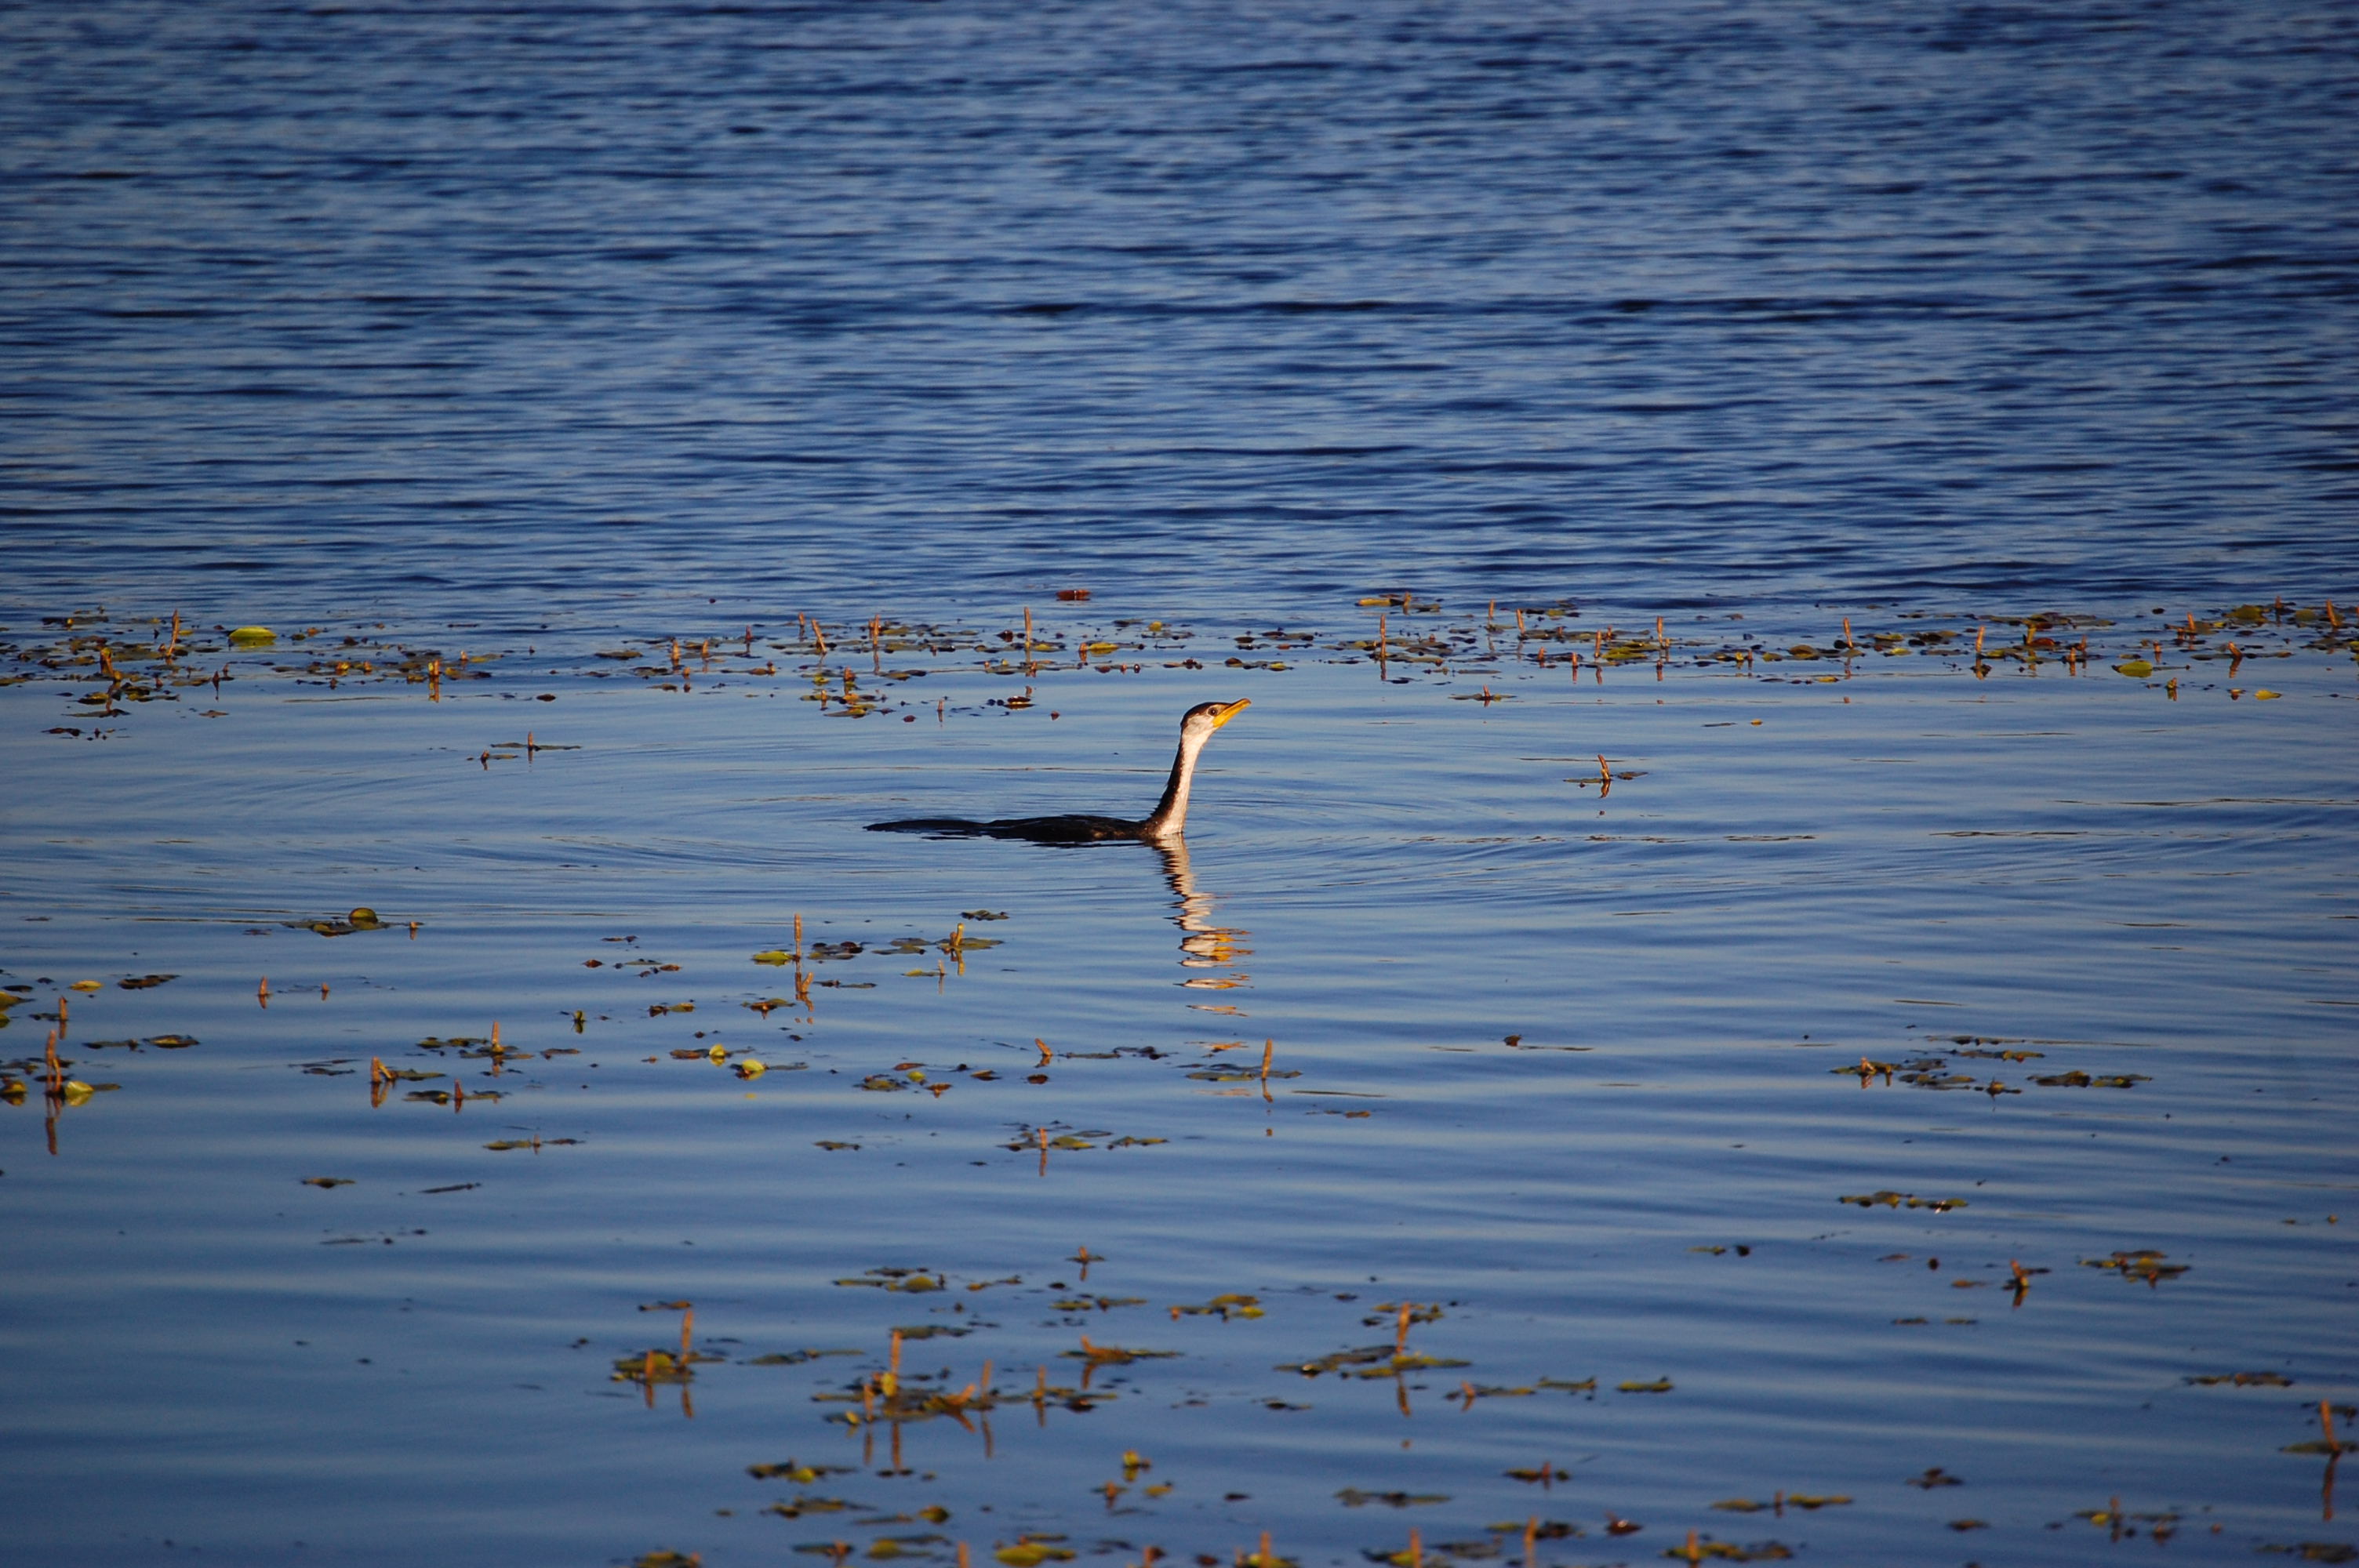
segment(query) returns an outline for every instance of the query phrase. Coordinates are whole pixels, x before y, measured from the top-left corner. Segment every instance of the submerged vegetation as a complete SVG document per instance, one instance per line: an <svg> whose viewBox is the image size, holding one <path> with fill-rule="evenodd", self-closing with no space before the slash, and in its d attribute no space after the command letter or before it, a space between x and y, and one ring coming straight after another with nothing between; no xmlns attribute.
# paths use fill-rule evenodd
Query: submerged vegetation
<svg viewBox="0 0 2359 1568"><path fill-rule="evenodd" d="M336 912L291 882L280 908L177 916L274 946L269 976L209 947L83 922L68 974L0 979L0 1025L41 1046L0 1062L0 1100L61 1170L98 1156L97 1118L170 1127L174 1096L201 1096L266 1147L278 1121L332 1128L268 1175L344 1268L448 1238L398 1206L607 1184L666 1162L731 1201L738 1227L810 1222L789 1281L768 1265L732 1281L634 1261L679 1330L649 1337L571 1266L550 1267L591 1390L665 1419L759 1409L777 1445L705 1466L724 1546L759 1524L761 1552L1021 1567L1067 1561L1572 1564L1605 1549L1685 1563L1843 1559L1845 1529L1935 1552L1952 1531L2085 1529L2161 1542L2195 1528L2183 1495L2034 1518L1993 1495L1970 1517L1920 1500L1965 1485L1939 1429L1874 1474L1833 1450L1756 1444L1743 1469L1657 1463L1643 1490L1605 1454L1618 1442L1659 1454L1658 1422L1748 1419L1748 1353L1694 1347L1694 1324L1742 1322L1761 1292L1843 1344L1987 1336L2069 1299L2077 1312L2171 1311L2237 1272L2147 1212L2051 1224L2022 1173L1921 1151L1966 1114L2000 1119L2016 1149L2097 1138L2125 1114L2163 1147L2218 1089L2212 1071L2150 1040L1842 1026L1784 998L1791 1032L1745 1020L1684 1066L1649 1057L1642 988L1610 991L1635 1023L1587 1003L1593 962L1578 945L1505 929L1506 965L1564 970L1552 1016L1496 1020L1483 962L1421 922L1271 943L1367 975L1415 959L1445 980L1394 1033L1345 986L1270 1008L1254 952L1178 846L1147 870L1179 942L1141 972L1104 957L1104 908L1067 909L984 845L898 846L906 890L875 873L732 903L705 933L656 903L566 916L506 953L393 895ZM1744 615L1603 618L1566 602L1464 612L1403 590L1339 607L1327 627L1223 631L1147 618L1091 619L1078 598L1020 627L892 619L597 637L487 635L451 649L373 624L277 629L61 614L3 644L16 722L48 703L57 741L126 741L167 714L213 722L337 694L291 722L363 724L386 703L464 713L472 737L437 755L474 775L588 768L616 749L617 727L570 719L613 692L799 697L815 719L1060 720L1093 680L1317 676L1327 694L1375 682L1437 725L1533 725L1548 702L1799 686L1832 700L1887 687L1931 701L2035 681L2160 704L2348 700L2354 642L2345 607L2279 600L2167 615L1865 613L1759 636ZM1548 797L1581 849L1713 844L1729 856L1820 844L1815 833L1589 832L1595 818L1692 786L1678 758L1596 752L1589 741L1494 763ZM1579 1288L1544 1226L1483 1212L1523 1162L1576 1248L1641 1254L1660 1331L1587 1349L1574 1315L1515 1281L1526 1264ZM2222 1370L2221 1350L2150 1350L2182 1399L2303 1387L2317 1441L2255 1421L2234 1441L2257 1454L2321 1456L2327 1519L2350 1407L2308 1392L2348 1368ZM1665 1149L1778 1150L1740 1177L1564 1175L1644 1129ZM1379 1189L1416 1222L1388 1256L1324 1244L1325 1204L1368 1226ZM1288 1422L1328 1435L1324 1457L1218 1464ZM705 1151L698 1130L759 1115L766 1164ZM1421 1173L1494 1135L1501 1165L1428 1194ZM1810 1534L1733 1542L1705 1527L1731 1513L1810 1523ZM1326 1195L1274 1223L1256 1185L1266 1168ZM2339 1214L2278 1218L2304 1243L2340 1244ZM235 766L237 730L225 723L182 742ZM1620 1193L1621 1219L1563 1196L1581 1179ZM1473 836L1451 876L1474 879L1506 839ZM723 1546L689 1542L638 1563L723 1562ZM2058 1483L2135 1490L2124 1469L2094 1466ZM1015 1433L1027 1480L1012 1499L996 1467ZM1060 1228L1118 1240L1112 1255L1038 1239ZM292 1070L217 1103L224 1073ZM827 820L803 816L798 844L837 857ZM1262 1485L1291 1497L1279 1526L1256 1523ZM1190 1195L1168 1236L1154 1220L1165 1190ZM1764 718L1730 709L1703 727L1745 734ZM1846 758L1814 764L1813 789L1841 788ZM1254 807L1228 799L1202 819L1249 824ZM1940 1311L1961 1299L2001 1307L1989 1321ZM746 1169L793 1177L748 1195ZM1156 1256L1186 1233L1189 1265Z"/></svg>
<svg viewBox="0 0 2359 1568"><path fill-rule="evenodd" d="M2358 605L2274 600L2124 621L2080 611L1984 614L1908 610L1884 630L1843 615L1823 640L1785 643L1729 612L1618 624L1565 602L1465 614L1407 590L1359 599L1351 616L1373 627L1217 632L1136 617L1038 626L1027 608L1020 630L871 618L832 627L807 615L781 627L647 634L625 646L557 652L558 643L446 649L388 635L384 622L294 630L184 626L179 616L120 618L103 608L42 618L38 631L0 640L0 685L50 682L82 688L49 735L105 740L148 703L223 699L224 683L256 680L291 690L418 688L429 701L480 697L558 702L543 686L631 680L651 690L686 694L786 689L838 718L1010 715L1037 709L1040 683L1071 675L1139 676L1152 669L1284 672L1306 661L1368 664L1387 683L1484 679L1480 692L1452 695L1488 705L1514 694L1491 692L1490 677L1558 676L1603 686L1609 673L1712 672L1791 684L1832 685L1888 672L1891 659L1932 659L1984 681L2001 675L2126 677L2175 700L2204 692L2268 702L2284 695L2242 671L2249 661L2258 673L2303 652L2359 658ZM927 704L911 683L957 672L1027 682L1020 690ZM528 728L522 740L488 741L472 760L480 767L578 749L538 741Z"/></svg>

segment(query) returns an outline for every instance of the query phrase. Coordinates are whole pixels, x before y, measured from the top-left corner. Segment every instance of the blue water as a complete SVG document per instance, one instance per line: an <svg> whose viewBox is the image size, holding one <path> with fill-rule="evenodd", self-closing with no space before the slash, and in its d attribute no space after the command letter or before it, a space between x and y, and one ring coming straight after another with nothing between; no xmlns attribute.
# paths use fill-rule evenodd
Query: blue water
<svg viewBox="0 0 2359 1568"><path fill-rule="evenodd" d="M1216 5L340 6L94 4L6 11L0 263L11 600L170 598L219 615L542 604L664 589L790 610L903 591L1148 584L1201 605L1393 584L1484 597L1594 596L1654 605L2003 592L2040 600L2350 586L2358 255L2348 218L2359 135L2350 81L2359 19L2348 7L2107 4L1220 7Z"/></svg>
<svg viewBox="0 0 2359 1568"><path fill-rule="evenodd" d="M1799 1563L2342 1561L2358 1547L2317 1407L2358 1434L2354 754L2356 10L2220 5L172 5L0 7L0 1552L83 1563L751 1564L905 1555L941 1565L1164 1561L1335 1568L1420 1548L1433 1568L1522 1560L1527 1519L1546 1568L1788 1549ZM1252 697L1207 754L1184 855L866 834L882 817L1146 811L1190 703ZM851 1423L901 1328L907 1386L979 1400ZM687 1300L701 1356L687 1384L644 1378Z"/></svg>

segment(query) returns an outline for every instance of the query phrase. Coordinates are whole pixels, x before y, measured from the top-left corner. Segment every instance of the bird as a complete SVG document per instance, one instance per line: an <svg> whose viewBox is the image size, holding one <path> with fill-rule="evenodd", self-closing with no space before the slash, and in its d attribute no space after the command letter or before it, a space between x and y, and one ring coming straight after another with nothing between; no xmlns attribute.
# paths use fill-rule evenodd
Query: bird
<svg viewBox="0 0 2359 1568"><path fill-rule="evenodd" d="M1010 838L1054 845L1129 840L1158 844L1181 843L1193 775L1201 752L1212 735L1250 704L1250 698L1226 702L1206 702L1190 707L1181 718L1180 740L1167 785L1154 812L1142 820L1082 814L1011 818L984 821L959 818L916 818L867 824L869 831L921 833L938 837Z"/></svg>

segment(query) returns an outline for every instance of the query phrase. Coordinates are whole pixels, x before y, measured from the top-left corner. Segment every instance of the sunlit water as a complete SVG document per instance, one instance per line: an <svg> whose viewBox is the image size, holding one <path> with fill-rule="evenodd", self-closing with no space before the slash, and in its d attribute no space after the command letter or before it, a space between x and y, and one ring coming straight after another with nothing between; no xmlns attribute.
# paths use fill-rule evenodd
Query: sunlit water
<svg viewBox="0 0 2359 1568"><path fill-rule="evenodd" d="M1113 1563L1259 1552L1309 1563L1525 1557L1559 1568L1715 1552L1819 1563L2060 1563L2351 1548L2318 1409L2359 1433L2353 1089L2353 316L2347 10L1677 6L1234 13L1204 7L277 10L118 5L5 12L1 637L1 1500L14 1552L95 1563L778 1563L806 1552ZM1184 855L865 834L882 817L1146 810L1190 703L1253 698L1208 752ZM679 1340L693 1302L693 1378L645 1377Z"/></svg>
<svg viewBox="0 0 2359 1568"><path fill-rule="evenodd" d="M1474 1544L1535 1514L1586 1532L1541 1544L1548 1562L1635 1561L1702 1532L1832 1562L1927 1560L1970 1518L2014 1561L2082 1562L2125 1513L2179 1516L2171 1549L2221 1557L2322 1538L2314 1401L2350 1398L2349 1020L2350 655L2309 628L2227 626L2142 679L2052 658L1972 665L1968 629L1936 651L1717 664L1729 622L1681 627L1676 656L1612 665L1458 623L1462 661L1377 666L1336 636L1232 670L1210 628L1144 642L1071 609L1039 626L1056 668L994 675L989 633L825 666L892 692L864 718L819 702L800 650L643 663L511 654L473 682L305 678L309 649L189 656L241 674L100 719L46 680L4 693L23 783L6 896L25 1102L6 1111L12 1486L48 1541L142 1562L166 1539L252 1560L606 1560L661 1547L751 1562L831 1541L1006 1545L1035 1530L1072 1550L1309 1555ZM864 834L866 819L956 809L1142 808L1179 708L1214 693L1256 698L1210 751L1184 862L1134 844L1071 849ZM831 1424L900 1327L972 1330L905 1342L904 1370L998 1390L969 1421ZM1398 1303L1442 1306L1406 1348L1455 1363L1374 1379L1281 1368L1396 1341ZM37 1049L51 999L72 979L69 1077L122 1087L49 1106ZM614 1379L615 1359L675 1344L680 1299L707 1353L689 1386ZM141 1463L100 1530L56 1500L131 1441ZM1079 1392L1082 1343L1179 1354L1090 1368L1094 1410L1027 1402L1037 1380ZM1782 1492L1852 1499L1782 1518L1712 1509ZM939 1293L839 1283L878 1268L939 1271ZM492 1033L527 1054L492 1062L415 1043ZM745 1474L786 1459L853 1468L801 1486ZM1093 628L1141 671L1072 667ZM361 904L385 926L324 937L300 926ZM1259 1316L1171 1315L1225 1293L1257 1297ZM2240 637L2251 658L2232 698L2213 646ZM2155 1279L2083 1265L2155 1249ZM860 1506L780 1519L797 1497ZM2294 1385L2190 1384L2243 1371ZM1563 1467L1547 1491L1506 1471Z"/></svg>

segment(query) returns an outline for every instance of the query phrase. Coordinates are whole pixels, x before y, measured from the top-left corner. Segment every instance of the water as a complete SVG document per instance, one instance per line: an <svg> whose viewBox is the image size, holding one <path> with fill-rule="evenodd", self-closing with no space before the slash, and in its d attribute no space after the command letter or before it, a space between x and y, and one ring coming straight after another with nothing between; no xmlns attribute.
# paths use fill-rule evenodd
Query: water
<svg viewBox="0 0 2359 1568"><path fill-rule="evenodd" d="M1271 1552L1309 1563L1523 1556L1571 1565L1777 1543L1802 1563L2044 1563L2346 1548L2317 1404L2353 1404L2351 582L2348 14L2216 6L1224 11L1206 7L342 10L98 5L5 15L5 540L4 1015L0 1341L14 1366L0 1490L22 1551L96 1562L752 1562L1050 1547L1093 1562ZM880 817L1147 809L1189 703L1253 697L1209 752L1183 855L864 834ZM904 1421L844 1422L903 1336ZM693 1379L632 1379L679 1331L693 1301ZM65 996L57 1096L41 1056Z"/></svg>
<svg viewBox="0 0 2359 1568"><path fill-rule="evenodd" d="M175 972L164 986L71 995L71 1076L123 1087L63 1108L48 1158L39 1086L8 1116L11 1354L45 1373L12 1422L11 1484L54 1542L143 1562L167 1539L249 1559L606 1560L664 1546L737 1562L881 1532L1012 1543L1023 1530L1224 1554L1268 1530L1308 1560L1468 1541L1532 1512L1582 1527L1549 1561L1634 1560L1695 1529L1834 1562L1920 1558L1973 1517L2018 1561L2085 1561L2089 1509L2185 1514L2177 1544L2223 1558L2323 1537L2303 1402L2349 1390L2346 1116L2350 795L2337 759L2351 674L2304 629L2235 631L2282 697L2227 697L2218 661L2173 656L2150 680L1931 654L1569 669L1461 624L1468 665L1376 666L1331 644L1253 670L1164 668L1210 636L1126 649L1146 670L988 673L976 654L894 655L918 722L831 717L771 649L703 664L496 661L487 681L328 687L284 652L238 655L239 679L129 708L103 740L37 736L62 693L44 681L5 691L29 801L12 814L12 975L49 981ZM1133 844L1068 849L863 834L876 815L1147 800L1171 713L1211 688L1256 694L1212 748L1184 864ZM992 1359L1002 1402L970 1433L941 1418L863 1441L809 1401L880 1370L891 1326L976 1328L908 1344L907 1366L964 1386ZM647 1404L610 1369L674 1332L642 1304L687 1299L713 1362ZM1388 1341L1397 1302L1444 1307L1408 1348L1467 1365L1375 1380L1277 1369ZM139 1433L143 1481L98 1530L49 1501L112 1459ZM1095 1411L1024 1403L1037 1367L1071 1390L1081 1340L1181 1355L1094 1369ZM1711 1511L1781 1490L1854 1500L1783 1522ZM533 1054L502 1070L413 1042L491 1033ZM835 1282L879 1268L941 1270L950 1290L914 1297ZM370 1056L476 1092L454 1112L429 1076L370 1102ZM2081 1264L2151 1247L2189 1271L2144 1283ZM1839 1073L1862 1057L1964 1082L1946 1093ZM799 1487L742 1474L788 1458L866 1472ZM363 903L387 925L326 939L295 925ZM876 1509L784 1520L756 1510L810 1495ZM1259 1318L1170 1317L1225 1292L1258 1297ZM791 946L800 914L810 989L752 955ZM202 1042L186 1050L77 1047L170 1031ZM1344 1491L1443 1498L1400 1519ZM1503 1475L1546 1460L1572 1476L1544 1493ZM697 1053L717 1045L774 1069L746 1081ZM1041 641L1074 646L1079 609L1042 616ZM2291 1379L2294 1388L2187 1385L2235 1371ZM1125 1449L1155 1465L1108 1511ZM1844 1206L1883 1190L1963 1208ZM857 1356L760 1367L752 1357L840 1347ZM1608 1509L1648 1527L1628 1545L1600 1534ZM1972 1489L1904 1487L1937 1465ZM2015 1303L2007 1264L2047 1270Z"/></svg>
<svg viewBox="0 0 2359 1568"><path fill-rule="evenodd" d="M1571 592L1644 605L1917 596L2241 593L2349 571L2354 261L2344 201L2359 139L2344 104L2355 22L2347 8L2229 5L1332 7L1270 16L1207 5L333 8L114 4L9 12L5 355L12 576L34 601L139 592L145 610L463 618L496 603L536 619L618 592L668 591L864 616L899 584L978 595L1125 582L1226 606L1382 584L1526 599Z"/></svg>

